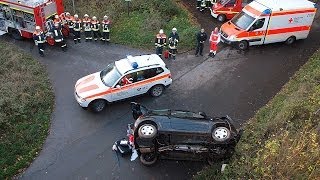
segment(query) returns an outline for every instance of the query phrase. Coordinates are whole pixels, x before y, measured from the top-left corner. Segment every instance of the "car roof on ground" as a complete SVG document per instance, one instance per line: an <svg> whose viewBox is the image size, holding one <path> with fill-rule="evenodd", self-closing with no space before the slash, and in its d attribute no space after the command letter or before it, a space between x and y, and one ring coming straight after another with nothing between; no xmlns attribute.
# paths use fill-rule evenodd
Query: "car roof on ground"
<svg viewBox="0 0 320 180"><path fill-rule="evenodd" d="M161 58L157 55L155 54L151 54L149 55L131 56L126 56L128 57L114 62L117 68L121 74L124 74L129 71L135 69L134 66L133 64L136 63L138 67L136 69L138 69L144 67L162 65L160 66L165 66L165 64Z"/></svg>

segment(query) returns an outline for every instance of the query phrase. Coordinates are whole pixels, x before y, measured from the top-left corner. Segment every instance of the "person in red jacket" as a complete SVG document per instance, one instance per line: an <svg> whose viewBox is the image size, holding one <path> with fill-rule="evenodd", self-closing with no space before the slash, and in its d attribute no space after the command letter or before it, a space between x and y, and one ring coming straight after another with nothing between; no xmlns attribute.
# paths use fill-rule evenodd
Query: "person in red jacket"
<svg viewBox="0 0 320 180"><path fill-rule="evenodd" d="M210 40L210 51L209 56L213 58L215 56L218 49L218 44L220 41L220 37L218 28L217 27L214 29L215 30L211 32L210 38L209 42Z"/></svg>

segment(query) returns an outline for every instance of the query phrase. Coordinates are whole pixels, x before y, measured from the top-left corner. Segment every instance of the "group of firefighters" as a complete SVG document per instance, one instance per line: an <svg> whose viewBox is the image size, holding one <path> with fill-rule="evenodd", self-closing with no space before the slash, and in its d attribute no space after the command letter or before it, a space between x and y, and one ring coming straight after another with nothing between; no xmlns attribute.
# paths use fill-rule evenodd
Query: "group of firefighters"
<svg viewBox="0 0 320 180"><path fill-rule="evenodd" d="M59 44L64 52L66 51L67 45L65 40L65 36L72 34L73 38L75 44L81 43L81 32L84 31L85 37L85 41L92 41L92 40L96 41L100 38L101 41L105 43L105 42L110 43L110 27L111 23L107 15L104 16L101 24L95 15L91 19L88 14L85 14L83 19L81 20L77 14L71 16L69 12L67 12L60 15L55 15L55 16L52 22L52 25L49 29L50 34L54 40L55 44ZM46 36L42 30L40 26L36 26L35 32L33 34L34 43L38 46L39 54L44 57L44 44L46 41ZM63 34L63 30L68 33ZM101 31L99 30L101 25Z"/></svg>
<svg viewBox="0 0 320 180"><path fill-rule="evenodd" d="M178 43L180 39L176 28L174 27L171 32L168 39L168 43L169 51L167 56L165 52L165 58L169 58L169 59L173 58L174 60L176 59L177 49ZM162 57L164 47L167 45L167 37L162 28L159 32L156 36L155 41L156 54L160 57Z"/></svg>
<svg viewBox="0 0 320 180"><path fill-rule="evenodd" d="M110 25L111 23L108 16L104 16L101 23L98 21L96 16L93 16L91 20L88 14L85 14L83 19L81 20L77 14L71 17L70 13L66 12L59 16L55 14L52 27L50 27L49 34L54 40L56 44L60 45L63 51L66 51L67 45L65 39L64 40L66 34L63 33L63 30L69 34L73 34L73 39L75 44L81 43L81 31L84 31L85 41L97 41L100 37L100 41L109 43L110 39ZM168 45L169 51L164 51L165 58L173 59L175 60L176 58L178 43L180 39L177 32L177 28L174 27L168 38ZM44 44L46 41L46 36L39 26L36 26L36 30L33 34L33 38L38 48L40 56L44 56ZM155 41L156 54L162 57L163 51L167 44L167 37L162 28L156 36ZM216 54L217 49L217 45L220 41L220 37L219 35L218 28L214 28L216 29L211 33L209 41L210 43L210 51L209 56L214 57ZM203 51L204 43L207 39L207 35L202 28L196 37L197 42L197 46L195 55L198 56L198 52L202 56ZM101 31L99 30L101 25Z"/></svg>

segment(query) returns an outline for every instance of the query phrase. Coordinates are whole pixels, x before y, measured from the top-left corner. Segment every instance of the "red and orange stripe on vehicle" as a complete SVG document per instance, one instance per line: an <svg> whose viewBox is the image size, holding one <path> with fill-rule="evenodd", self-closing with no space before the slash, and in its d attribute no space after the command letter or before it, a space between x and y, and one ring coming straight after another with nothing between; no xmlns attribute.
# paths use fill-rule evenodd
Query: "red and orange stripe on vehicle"
<svg viewBox="0 0 320 180"><path fill-rule="evenodd" d="M111 92L115 92L122 91L139 86L150 83L150 82L157 81L163 79L172 77L171 76L171 74L166 74L158 77L154 77L149 79L144 80L131 84L126 85L121 87L121 89L116 89L118 88L113 89L111 88L106 91L102 92L92 95L86 97L83 99L87 99L96 97L105 95L110 93Z"/></svg>

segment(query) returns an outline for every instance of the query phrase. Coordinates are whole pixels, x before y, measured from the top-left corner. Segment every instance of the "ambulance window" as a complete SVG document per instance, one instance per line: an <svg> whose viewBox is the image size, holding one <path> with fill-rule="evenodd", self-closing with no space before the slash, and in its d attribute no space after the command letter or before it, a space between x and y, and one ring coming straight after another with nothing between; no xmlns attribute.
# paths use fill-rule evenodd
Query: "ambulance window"
<svg viewBox="0 0 320 180"><path fill-rule="evenodd" d="M265 22L265 18L261 18L263 19L258 19L252 26L250 29L250 31L251 31L262 28Z"/></svg>
<svg viewBox="0 0 320 180"><path fill-rule="evenodd" d="M234 17L231 21L234 25L241 29L246 30L252 23L252 22L256 19L247 14L242 11L243 12L241 12Z"/></svg>

